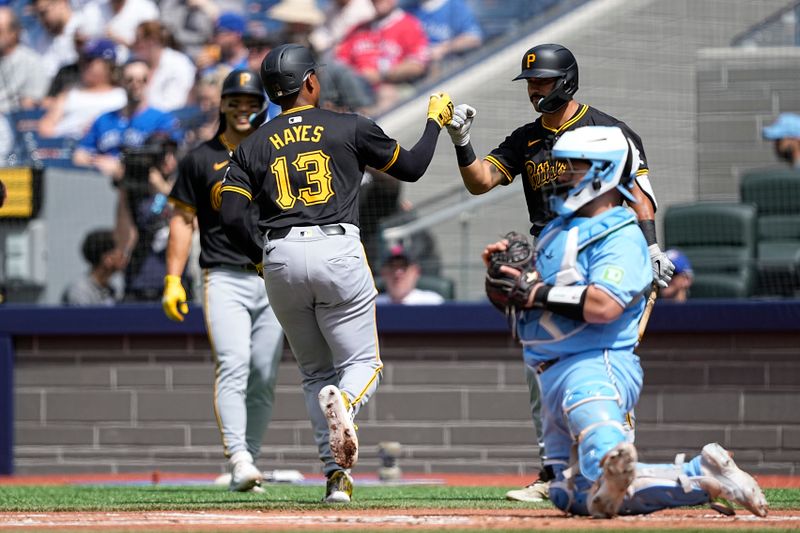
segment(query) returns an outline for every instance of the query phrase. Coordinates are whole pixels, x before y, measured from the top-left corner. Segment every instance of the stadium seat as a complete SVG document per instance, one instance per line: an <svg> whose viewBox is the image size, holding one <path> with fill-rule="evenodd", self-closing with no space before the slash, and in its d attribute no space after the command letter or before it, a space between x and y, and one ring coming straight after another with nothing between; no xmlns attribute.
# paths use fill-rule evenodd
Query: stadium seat
<svg viewBox="0 0 800 533"><path fill-rule="evenodd" d="M691 298L743 298L753 295L755 284L756 235L756 206L745 204L701 202L690 204L673 205L667 209L664 220L665 248L675 248L684 252L691 262L695 274L690 293Z"/></svg>
<svg viewBox="0 0 800 533"><path fill-rule="evenodd" d="M783 296L794 296L800 287L800 171L787 168L774 168L751 171L742 176L740 183L740 195L743 202L753 204L757 207L758 244L757 249L758 281L757 294Z"/></svg>

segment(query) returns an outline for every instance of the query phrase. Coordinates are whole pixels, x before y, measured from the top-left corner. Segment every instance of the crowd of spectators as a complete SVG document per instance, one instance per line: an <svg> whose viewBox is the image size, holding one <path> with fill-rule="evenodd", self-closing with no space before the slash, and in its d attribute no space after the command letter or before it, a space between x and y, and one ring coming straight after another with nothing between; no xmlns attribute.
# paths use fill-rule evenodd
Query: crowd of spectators
<svg viewBox="0 0 800 533"><path fill-rule="evenodd" d="M0 0L0 113L13 129L21 115L27 123L36 119L35 134L40 138L65 139L70 149L90 131L95 120L103 114L126 107L123 67L132 61L144 62L149 69L145 86L145 103L149 108L174 114L179 120L187 146L197 144L213 132L215 116L208 115L220 98L212 90L234 68L257 68L270 47L282 42L297 42L311 47L324 65L328 94L323 95L325 106L374 116L391 108L401 98L413 92L413 85L439 72L444 63L478 49L484 41L484 33L473 9L491 0L32 0Z"/></svg>
<svg viewBox="0 0 800 533"><path fill-rule="evenodd" d="M309 46L318 57L323 85L322 106L374 116L386 111L414 92L414 85L438 73L448 60L456 60L481 47L485 36L473 8L493 2L487 0L0 0L0 166L17 165L38 157L47 165L87 167L106 177L118 193L116 225L112 232L125 269L127 299L148 299L160 283L157 269L147 265L159 254L169 207L163 203L171 183L174 158L217 133L221 82L235 68L259 70L262 59L277 43L294 42ZM262 111L265 121L281 112L273 103Z"/></svg>

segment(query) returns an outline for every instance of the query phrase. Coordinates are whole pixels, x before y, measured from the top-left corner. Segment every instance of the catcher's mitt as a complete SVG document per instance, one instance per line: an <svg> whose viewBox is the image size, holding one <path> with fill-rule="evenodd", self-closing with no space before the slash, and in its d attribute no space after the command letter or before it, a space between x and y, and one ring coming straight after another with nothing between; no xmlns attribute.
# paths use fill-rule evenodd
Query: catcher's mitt
<svg viewBox="0 0 800 533"><path fill-rule="evenodd" d="M490 302L503 313L507 315L509 308L520 309L526 307L532 289L540 280L539 274L536 270L533 249L526 236L512 231L504 237L508 242L507 250L491 253L485 281L485 289ZM514 270L515 274L506 273L500 269L504 266Z"/></svg>

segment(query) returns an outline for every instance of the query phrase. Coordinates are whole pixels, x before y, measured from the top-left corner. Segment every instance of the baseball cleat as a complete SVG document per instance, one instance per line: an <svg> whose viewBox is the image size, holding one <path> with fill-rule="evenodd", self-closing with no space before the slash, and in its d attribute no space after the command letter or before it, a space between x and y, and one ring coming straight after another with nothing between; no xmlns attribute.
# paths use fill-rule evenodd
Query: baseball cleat
<svg viewBox="0 0 800 533"><path fill-rule="evenodd" d="M263 478L263 474L253 463L253 459L249 452L245 451L240 451L233 454L229 461L231 472L231 477L229 487L229 491L243 492L247 492L261 484Z"/></svg>
<svg viewBox="0 0 800 533"><path fill-rule="evenodd" d="M702 488L709 493L711 501L722 499L729 500L744 507L757 516L766 518L768 510L768 504L764 495L755 479L737 466L727 450L717 443L709 443L702 449L701 460L701 470L704 476L698 480ZM732 509L728 508L729 512L733 514Z"/></svg>
<svg viewBox="0 0 800 533"><path fill-rule="evenodd" d="M332 473L327 480L326 487L326 494L323 501L327 503L350 503L353 491L353 479L345 470L339 470Z"/></svg>
<svg viewBox="0 0 800 533"><path fill-rule="evenodd" d="M544 502L549 500L549 482L538 478L537 479L524 488L520 489L511 490L506 493L506 499L519 502L534 503Z"/></svg>
<svg viewBox="0 0 800 533"><path fill-rule="evenodd" d="M346 399L341 391L335 385L328 385L321 390L318 397L320 407L327 421L329 432L329 443L334 460L339 466L345 469L351 468L356 464L358 457L358 441L351 411L346 403Z"/></svg>
<svg viewBox="0 0 800 533"><path fill-rule="evenodd" d="M589 493L587 506L590 514L596 518L611 518L617 515L629 487L634 480L636 475L637 451L633 444L624 442L618 444L603 457L600 463L603 471L601 476L596 480Z"/></svg>

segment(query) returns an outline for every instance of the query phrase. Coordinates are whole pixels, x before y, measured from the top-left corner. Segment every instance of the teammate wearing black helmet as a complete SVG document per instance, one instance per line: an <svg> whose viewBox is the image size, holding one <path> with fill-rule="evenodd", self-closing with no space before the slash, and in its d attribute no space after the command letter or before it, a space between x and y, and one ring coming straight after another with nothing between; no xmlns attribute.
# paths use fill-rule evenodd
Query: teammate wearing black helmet
<svg viewBox="0 0 800 533"><path fill-rule="evenodd" d="M263 107L265 99L258 73L247 70L234 70L224 80L221 91L220 126L215 137L194 149L180 162L178 178L169 196L176 209L171 220L167 252L167 273L162 302L167 317L180 322L188 311L185 292L179 280L189 256L195 218L199 225L201 250L199 261L203 269L204 297L203 304L209 339L216 359L216 378L214 386L214 407L231 476L229 487L232 491L261 491L262 472L255 466L264 432L271 417L278 366L283 350L283 334L267 297L263 283L250 259L232 245L220 226L221 185L233 151L254 129L249 118ZM257 213L250 209L248 213L253 231Z"/></svg>
<svg viewBox="0 0 800 533"><path fill-rule="evenodd" d="M577 61L570 50L560 44L542 44L530 48L522 57L520 73L513 80L526 80L528 96L535 110L541 114L537 119L516 129L504 141L481 160L477 159L470 143L470 129L476 113L474 108L465 104L456 105L448 131L455 146L459 170L466 187L472 194L483 194L497 186L510 184L518 174L523 176L523 187L531 224L530 232L536 237L552 217L541 187L553 181L566 170L563 163L551 158L550 152L555 141L566 131L589 125L614 126L621 128L628 140L640 154L633 191L636 201L630 205L635 212L649 248L654 280L662 287L666 287L675 268L657 244L654 218L657 205L649 179L649 169L640 137L623 122L603 112L574 100L579 84ZM540 478L524 489L508 492L507 498L522 501L540 501L547 498L547 483L552 476L541 439L538 449L544 466ZM538 385L534 369L526 367L526 377L529 385L531 410L538 437L542 435Z"/></svg>
<svg viewBox="0 0 800 533"><path fill-rule="evenodd" d="M375 324L375 287L360 238L358 213L360 184L365 166L371 166L403 181L419 181L432 159L439 133L452 117L451 97L439 92L430 98L424 132L414 147L406 151L373 121L358 115L335 112L318 108L321 88L316 72L317 66L308 48L290 44L272 49L262 63L261 76L270 99L281 106L282 113L261 127L236 150L222 189L222 221L227 234L255 262L262 261L266 288L300 368L306 403L327 482L325 502L350 502L353 482L348 472L358 458L358 443L353 418L377 389L382 370ZM254 201L260 206L259 228L266 233L266 241L254 240L241 213Z"/></svg>

